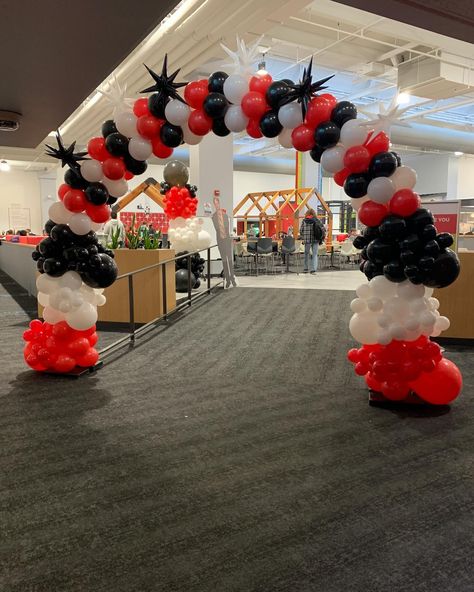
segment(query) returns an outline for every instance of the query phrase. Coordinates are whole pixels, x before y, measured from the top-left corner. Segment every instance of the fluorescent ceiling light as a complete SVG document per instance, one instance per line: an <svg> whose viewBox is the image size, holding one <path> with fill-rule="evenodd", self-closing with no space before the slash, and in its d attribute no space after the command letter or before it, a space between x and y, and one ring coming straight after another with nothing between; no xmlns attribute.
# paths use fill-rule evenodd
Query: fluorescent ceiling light
<svg viewBox="0 0 474 592"><path fill-rule="evenodd" d="M398 94L397 101L397 105L405 105L409 104L410 100L410 94L406 92L402 92Z"/></svg>
<svg viewBox="0 0 474 592"><path fill-rule="evenodd" d="M0 171L5 172L6 172L10 171L11 167L9 163L5 160L1 160L3 161L0 161Z"/></svg>
<svg viewBox="0 0 474 592"><path fill-rule="evenodd" d="M464 155L464 153L460 151L456 151L455 150L454 155L458 157Z"/></svg>

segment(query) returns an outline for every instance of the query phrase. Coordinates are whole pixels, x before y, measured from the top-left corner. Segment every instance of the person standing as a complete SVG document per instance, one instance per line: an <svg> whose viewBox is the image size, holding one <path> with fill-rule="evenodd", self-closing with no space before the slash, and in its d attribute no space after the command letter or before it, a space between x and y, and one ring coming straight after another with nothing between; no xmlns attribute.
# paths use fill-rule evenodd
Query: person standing
<svg viewBox="0 0 474 592"><path fill-rule="evenodd" d="M309 208L306 213L300 227L300 237L304 245L304 273L308 273L315 274L317 270L318 260L318 246L323 243L325 235L324 227L317 217L314 209ZM311 255L311 263L310 260L310 253Z"/></svg>
<svg viewBox="0 0 474 592"><path fill-rule="evenodd" d="M113 211L111 213L111 219L105 224L103 232L104 232L106 239L106 243L107 245L112 243L112 237L116 234L118 229L118 248L123 247L125 243L125 229L123 224L121 220L117 219L117 212Z"/></svg>
<svg viewBox="0 0 474 592"><path fill-rule="evenodd" d="M229 231L229 217L221 207L219 197L215 196L213 200L215 210L212 215L212 219L216 234L217 243L222 262L225 281L225 288L230 288L232 284L235 288L237 284L234 272L233 255L233 241Z"/></svg>

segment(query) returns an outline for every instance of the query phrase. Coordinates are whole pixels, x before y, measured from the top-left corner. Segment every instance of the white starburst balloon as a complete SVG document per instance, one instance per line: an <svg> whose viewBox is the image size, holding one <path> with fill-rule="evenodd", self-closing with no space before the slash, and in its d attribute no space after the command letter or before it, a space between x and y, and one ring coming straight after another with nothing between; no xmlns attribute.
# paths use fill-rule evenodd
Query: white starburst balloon
<svg viewBox="0 0 474 592"><path fill-rule="evenodd" d="M374 139L380 132L385 132L390 138L391 128L395 126L402 127L412 127L407 121L403 120L402 115L413 106L400 107L397 103L397 95L396 93L390 103L386 106L382 103L379 104L379 113L369 112L364 112L370 117L369 121L360 122L360 126L374 131L370 139Z"/></svg>
<svg viewBox="0 0 474 592"><path fill-rule="evenodd" d="M119 113L130 110L134 103L133 99L126 98L127 88L127 82L122 86L118 81L115 75L105 86L103 89L98 89L98 92L102 94L109 102L113 108L113 115L114 117Z"/></svg>
<svg viewBox="0 0 474 592"><path fill-rule="evenodd" d="M262 36L257 39L254 43L247 46L243 40L238 36L236 36L236 51L233 51L222 43L220 44L222 48L227 54L231 61L223 64L223 69L232 68L232 74L251 75L254 70L254 64L259 60L259 54L258 47L261 41Z"/></svg>

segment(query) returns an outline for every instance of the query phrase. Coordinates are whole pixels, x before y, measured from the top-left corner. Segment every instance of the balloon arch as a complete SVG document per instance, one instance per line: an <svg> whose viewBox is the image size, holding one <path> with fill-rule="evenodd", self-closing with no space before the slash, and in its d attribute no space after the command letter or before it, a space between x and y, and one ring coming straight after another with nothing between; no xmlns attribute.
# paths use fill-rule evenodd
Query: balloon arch
<svg viewBox="0 0 474 592"><path fill-rule="evenodd" d="M167 55L159 74L146 67L154 82L141 92L150 95L133 101L125 98L126 89L115 82L103 93L113 105L113 118L102 124L102 135L89 140L86 152L74 152L75 143L66 148L57 133L58 148L48 147L48 153L68 168L58 192L59 200L50 207L47 234L33 254L40 275L37 280L39 303L44 306L43 321L33 320L24 335L26 363L35 370L68 373L77 366L90 367L98 361L96 330L97 307L106 303L102 290L113 283L118 275L113 252L100 244L94 231L110 219L110 208L128 189L127 180L146 171L150 155L166 160L180 144L197 145L210 131L219 136L243 132L254 138L276 138L283 147L309 153L345 190L365 229L353 242L361 251L361 270L368 280L359 286L356 299L351 302L350 332L361 347L347 352L357 374L364 377L369 388L392 400L404 400L412 390L428 403L445 404L456 398L461 389L461 376L456 366L442 356L440 347L430 339L449 327L449 320L438 313L439 301L432 297L433 290L453 283L459 274L459 260L451 249L454 240L449 234L437 232L432 214L421 206L420 196L413 190L417 179L415 171L403 165L398 154L391 150L389 135L392 125L408 125L400 118L404 111L394 103L371 121L358 121L356 106L323 91L330 77L313 82L311 59L299 83L287 79L275 80L267 73L252 73L258 42L248 48L238 39L236 52L222 46L231 59L232 73L216 71L207 79L187 83L176 81L179 69L168 75ZM165 187L166 212L170 220L170 239L191 250L208 247L210 237L202 231L196 215L197 200L194 186Z"/></svg>

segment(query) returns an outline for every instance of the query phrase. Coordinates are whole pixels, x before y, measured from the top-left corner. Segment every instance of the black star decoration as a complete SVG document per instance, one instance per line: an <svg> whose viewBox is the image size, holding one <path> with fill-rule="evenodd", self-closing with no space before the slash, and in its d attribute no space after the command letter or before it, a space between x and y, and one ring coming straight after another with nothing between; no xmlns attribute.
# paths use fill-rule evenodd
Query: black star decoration
<svg viewBox="0 0 474 592"><path fill-rule="evenodd" d="M309 102L321 90L322 90L328 87L323 85L335 75L332 75L312 83L312 65L313 59L312 57L307 68L304 69L302 78L298 84L289 85L289 90L287 95L280 101L280 106L287 104L296 100L301 103L303 119L305 118Z"/></svg>
<svg viewBox="0 0 474 592"><path fill-rule="evenodd" d="M57 159L61 161L61 167L68 165L70 168L78 170L79 166L79 161L86 159L87 152L73 152L76 144L75 140L67 149L64 145L59 130L56 133L56 140L59 148L55 148L45 143L47 150L45 151L47 155Z"/></svg>
<svg viewBox="0 0 474 592"><path fill-rule="evenodd" d="M159 95L159 100L166 103L168 98L173 98L185 103L184 99L178 94L177 89L186 86L187 82L173 82L181 69L178 69L170 75L168 77L167 68L167 55L166 53L163 62L161 74L158 74L144 64L146 68L156 83L139 92L142 93L157 92Z"/></svg>

